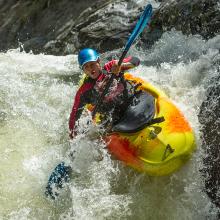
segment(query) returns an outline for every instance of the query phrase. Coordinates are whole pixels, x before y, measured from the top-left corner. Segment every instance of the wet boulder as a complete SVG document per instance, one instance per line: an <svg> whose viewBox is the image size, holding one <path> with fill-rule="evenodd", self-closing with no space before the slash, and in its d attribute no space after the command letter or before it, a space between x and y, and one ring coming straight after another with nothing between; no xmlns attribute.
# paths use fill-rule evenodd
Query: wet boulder
<svg viewBox="0 0 220 220"><path fill-rule="evenodd" d="M186 0L181 0L175 1L171 0L167 0L162 3L159 9L156 13L156 17L155 22L156 26L161 26L165 30L170 30L173 28L183 32L183 34L198 34L202 36L207 39L214 37L220 30L220 17L218 1L214 0L196 0L192 1Z"/></svg>
<svg viewBox="0 0 220 220"><path fill-rule="evenodd" d="M210 81L211 82L207 91L207 97L203 102L200 108L199 119L201 126L202 145L204 149L205 155L203 159L204 163L204 168L203 166L202 172L205 178L205 185L204 187L207 194L211 199L212 202L219 208L220 208L220 160L220 107L220 69L217 76L213 77Z"/></svg>
<svg viewBox="0 0 220 220"><path fill-rule="evenodd" d="M48 53L59 53L66 54L78 52L82 47L94 47L102 52L120 48L124 46L128 37L132 30L141 12L146 4L142 1L126 0L109 0L107 1L100 1L99 3L89 7L80 14L77 19L68 21L58 33L60 33L56 38L46 44L44 48ZM148 47L160 38L165 31L175 29L181 31L185 34L199 34L206 39L212 38L219 33L220 27L220 16L218 8L218 3L214 0L202 0L190 1L180 0L176 1L170 0L165 0L161 2L153 5L154 13L149 28L145 29L142 35L140 46L144 47Z"/></svg>
<svg viewBox="0 0 220 220"><path fill-rule="evenodd" d="M13 0L0 0L0 34L1 38L0 43L0 51L5 51L8 49L18 48L21 44L21 47L28 51L32 50L34 53L38 53L45 52L44 46L49 42L47 41L56 40L57 36L61 34L65 29L66 24L75 20L80 14L84 10L94 4L98 4L99 0L93 0L92 2L89 0L83 0L79 1L75 0L58 0L60 1L52 0L40 0L36 1L30 0L23 1ZM61 55L61 49L56 51L56 53ZM59 45L60 48L62 48L58 42L55 46Z"/></svg>
<svg viewBox="0 0 220 220"><path fill-rule="evenodd" d="M77 19L71 22L67 23L64 31L53 41L49 42L45 47L48 52L53 52L55 43L59 42L63 42L63 48L60 48L64 54L75 52L79 50L84 47L92 47L96 48L101 52L109 51L115 49L122 47L125 43L140 13L144 6L143 4L136 4L135 1L128 1L124 0L120 1L116 0L109 0L96 5L92 6L83 11Z"/></svg>
<svg viewBox="0 0 220 220"><path fill-rule="evenodd" d="M163 32L168 31L174 29L181 32L186 35L194 35L199 34L205 39L210 39L219 34L220 30L220 20L219 5L218 1L214 0L162 0L160 7L155 12L151 24L151 32L145 32L143 38L142 37L143 42L150 44L159 38Z"/></svg>
<svg viewBox="0 0 220 220"><path fill-rule="evenodd" d="M22 48L27 51L31 50L35 53L44 52L48 54L61 55L76 53L83 47L94 47L102 52L120 48L124 45L140 14L146 4L146 1L124 0L96 0L92 1L86 0L77 1L63 0L58 1L52 0L47 0L31 1L33 0L21 1L14 0L6 1L2 0L0 3L0 34L1 38L0 45L0 50L5 50L13 48L18 48L19 44L24 44ZM141 46L145 47L151 45L160 38L163 33L168 30L175 29L181 31L185 34L199 34L206 39L211 38L219 33L220 25L220 19L219 6L216 0L165 0L161 1L155 1L153 5L154 11L153 17L149 28L145 29L141 38L142 42Z"/></svg>

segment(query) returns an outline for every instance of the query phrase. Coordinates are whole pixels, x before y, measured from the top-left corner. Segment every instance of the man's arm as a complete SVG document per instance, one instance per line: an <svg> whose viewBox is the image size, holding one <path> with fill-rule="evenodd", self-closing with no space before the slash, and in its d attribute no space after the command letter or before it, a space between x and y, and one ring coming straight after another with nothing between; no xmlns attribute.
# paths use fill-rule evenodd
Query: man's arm
<svg viewBox="0 0 220 220"><path fill-rule="evenodd" d="M117 63L118 65L118 60L113 60L108 62L104 65L104 69L109 72L112 72L117 73L121 71L125 71L132 68L137 67L140 63L140 59L136 57L128 56L130 57L125 58L122 63L120 68L118 68Z"/></svg>
<svg viewBox="0 0 220 220"><path fill-rule="evenodd" d="M128 57L123 60L121 70L123 71L136 67L140 64L140 59L136 57L128 56L130 57Z"/></svg>
<svg viewBox="0 0 220 220"><path fill-rule="evenodd" d="M92 89L93 85L89 83L85 83L87 84L83 84L77 92L75 97L74 102L70 116L69 120L69 124L70 138L72 138L77 134L75 128L76 121L79 119L82 114L84 107L87 104L85 100L85 94L88 90Z"/></svg>

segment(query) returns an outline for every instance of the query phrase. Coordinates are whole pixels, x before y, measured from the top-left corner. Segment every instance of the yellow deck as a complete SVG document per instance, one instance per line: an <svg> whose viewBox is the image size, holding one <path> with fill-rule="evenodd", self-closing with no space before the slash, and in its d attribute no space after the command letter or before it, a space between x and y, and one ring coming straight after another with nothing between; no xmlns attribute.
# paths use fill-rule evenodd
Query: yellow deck
<svg viewBox="0 0 220 220"><path fill-rule="evenodd" d="M145 172L150 175L156 176L167 175L179 169L190 157L195 147L195 139L193 131L188 122L181 112L169 99L164 93L145 81L126 73L125 78L129 80L142 83L141 90L151 93L156 99L156 113L155 117L164 117L165 121L145 128L142 130L132 134L128 133L112 133L105 138L109 151L119 159L128 165L142 172Z"/></svg>

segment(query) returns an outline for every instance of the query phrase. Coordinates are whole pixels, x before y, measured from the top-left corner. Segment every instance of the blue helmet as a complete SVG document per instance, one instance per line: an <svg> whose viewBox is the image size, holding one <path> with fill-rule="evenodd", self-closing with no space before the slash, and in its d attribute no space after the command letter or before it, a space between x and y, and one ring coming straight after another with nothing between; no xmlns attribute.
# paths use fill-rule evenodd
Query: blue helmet
<svg viewBox="0 0 220 220"><path fill-rule="evenodd" d="M84 67L82 66L88 62L93 61L97 61L99 58L99 54L96 50L89 48L85 48L81 50L78 55L78 61L81 68Z"/></svg>

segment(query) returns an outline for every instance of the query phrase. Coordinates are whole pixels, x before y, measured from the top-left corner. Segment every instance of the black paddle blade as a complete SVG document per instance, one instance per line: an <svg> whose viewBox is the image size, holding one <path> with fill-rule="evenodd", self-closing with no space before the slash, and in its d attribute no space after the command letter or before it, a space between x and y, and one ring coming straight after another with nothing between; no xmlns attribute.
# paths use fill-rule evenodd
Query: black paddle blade
<svg viewBox="0 0 220 220"><path fill-rule="evenodd" d="M45 193L47 197L51 198L51 199L55 200L59 194L59 189L63 188L65 183L69 182L70 181L70 177L72 172L72 168L70 166L66 166L63 161L62 163L58 164L52 173L49 179L47 184Z"/></svg>

